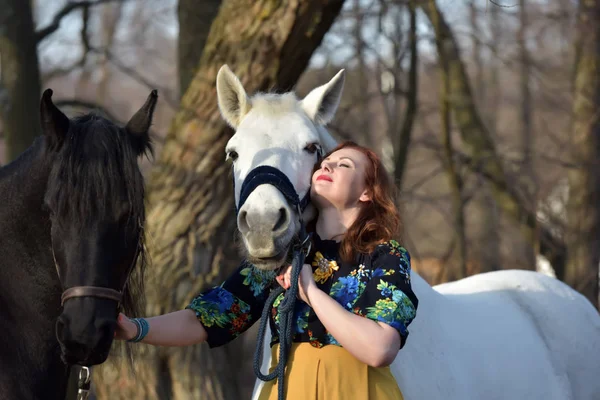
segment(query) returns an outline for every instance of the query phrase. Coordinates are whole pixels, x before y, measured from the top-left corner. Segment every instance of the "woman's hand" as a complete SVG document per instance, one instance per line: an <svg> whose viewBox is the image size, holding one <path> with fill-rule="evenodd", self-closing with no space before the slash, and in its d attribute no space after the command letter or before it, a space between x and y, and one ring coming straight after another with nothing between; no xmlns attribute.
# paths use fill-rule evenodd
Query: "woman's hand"
<svg viewBox="0 0 600 400"><path fill-rule="evenodd" d="M133 338L137 335L137 326L132 322L131 322L129 318L122 313L119 313L117 320L117 326L115 332L115 340L129 340Z"/></svg>
<svg viewBox="0 0 600 400"><path fill-rule="evenodd" d="M298 294L301 300L302 300L308 304L311 305L309 298L309 294L312 289L316 288L316 284L314 280L312 268L309 264L304 264L301 270L299 277L299 289ZM287 266L276 279L279 284L286 290L291 287L291 276L292 266Z"/></svg>

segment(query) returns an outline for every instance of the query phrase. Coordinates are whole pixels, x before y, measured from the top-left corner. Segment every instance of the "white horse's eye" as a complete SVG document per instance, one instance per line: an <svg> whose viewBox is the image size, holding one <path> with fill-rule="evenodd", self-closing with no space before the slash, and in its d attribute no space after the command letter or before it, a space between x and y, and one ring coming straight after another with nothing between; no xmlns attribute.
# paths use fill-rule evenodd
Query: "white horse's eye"
<svg viewBox="0 0 600 400"><path fill-rule="evenodd" d="M235 161L239 156L237 152L233 150L232 151L228 151L227 154L226 158L227 160L232 159L230 160Z"/></svg>
<svg viewBox="0 0 600 400"><path fill-rule="evenodd" d="M303 149L306 151L310 153L310 154L314 154L318 151L320 151L320 145L317 143L310 143Z"/></svg>

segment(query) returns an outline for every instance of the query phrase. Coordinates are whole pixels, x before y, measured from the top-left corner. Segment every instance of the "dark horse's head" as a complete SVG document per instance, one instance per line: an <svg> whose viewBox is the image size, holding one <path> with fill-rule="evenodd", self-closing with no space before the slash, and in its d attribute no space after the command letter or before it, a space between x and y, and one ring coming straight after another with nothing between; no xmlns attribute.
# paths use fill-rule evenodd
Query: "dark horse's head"
<svg viewBox="0 0 600 400"><path fill-rule="evenodd" d="M113 341L119 307L123 307L126 313L136 313L136 304L140 299L144 265L144 180L137 163L138 157L152 150L148 133L157 99L157 91L152 91L146 102L123 128L100 116L89 114L70 120L51 102L52 90L44 91L41 103L42 130L46 138L46 153L49 158L50 172L43 204L50 214L52 252L63 292L63 309L56 323L56 335L61 347L63 360L70 364L92 365L105 362Z"/></svg>

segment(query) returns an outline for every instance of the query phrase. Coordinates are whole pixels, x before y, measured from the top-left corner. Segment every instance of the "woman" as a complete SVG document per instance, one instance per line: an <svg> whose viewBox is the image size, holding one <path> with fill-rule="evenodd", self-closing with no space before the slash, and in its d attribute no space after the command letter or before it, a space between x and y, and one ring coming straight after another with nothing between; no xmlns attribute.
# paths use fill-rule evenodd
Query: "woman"
<svg viewBox="0 0 600 400"><path fill-rule="evenodd" d="M299 298L295 310L295 334L287 366L285 386L288 399L360 399L383 400L402 399L402 394L389 368L408 337L407 327L415 317L418 303L410 282L410 255L393 239L400 227L400 218L393 201L392 188L380 159L370 150L351 142L345 142L328 154L316 168L312 176L311 201L319 212L313 227L313 249L301 271L299 281ZM116 338L164 346L183 346L207 341L212 348L227 343L249 328L259 318L274 279L286 289L291 286L291 266L276 277L274 272L262 272L244 262L224 284L200 294L183 310L152 318L131 320L120 314ZM278 352L277 315L275 308L271 320L273 366L276 365ZM262 389L260 400L277 399L277 381L270 381ZM283 295L274 302L276 308Z"/></svg>

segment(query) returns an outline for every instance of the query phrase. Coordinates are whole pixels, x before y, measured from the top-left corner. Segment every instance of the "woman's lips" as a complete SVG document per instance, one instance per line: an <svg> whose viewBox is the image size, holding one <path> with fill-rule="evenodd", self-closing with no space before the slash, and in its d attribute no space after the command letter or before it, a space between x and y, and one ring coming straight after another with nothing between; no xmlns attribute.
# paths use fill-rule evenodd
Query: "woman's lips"
<svg viewBox="0 0 600 400"><path fill-rule="evenodd" d="M331 178L329 176L325 175L321 175L319 176L318 176L316 180L318 181L320 180L324 180L329 182L333 182Z"/></svg>

